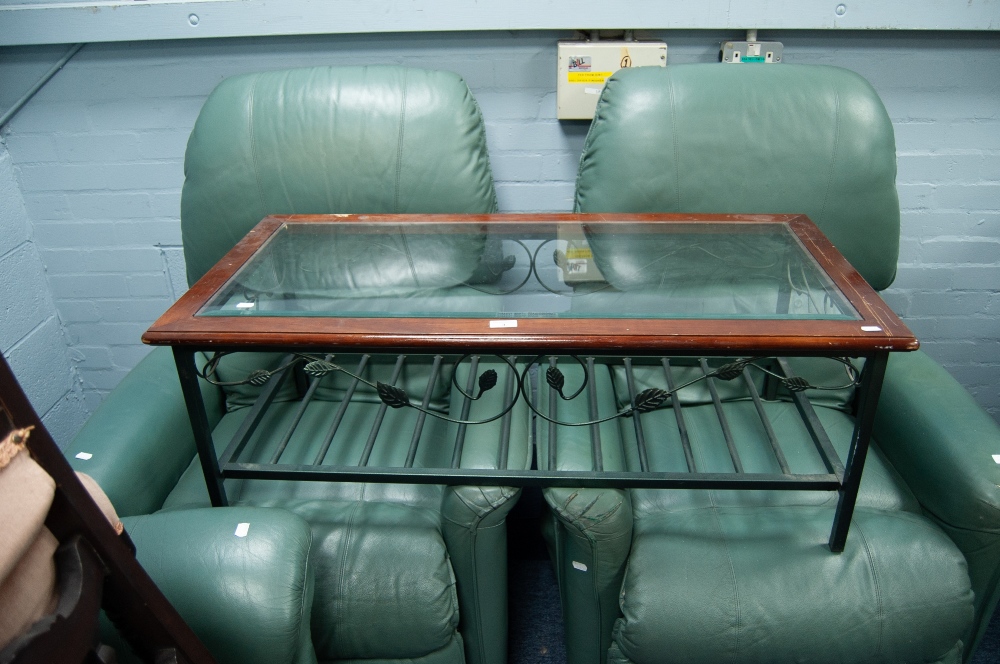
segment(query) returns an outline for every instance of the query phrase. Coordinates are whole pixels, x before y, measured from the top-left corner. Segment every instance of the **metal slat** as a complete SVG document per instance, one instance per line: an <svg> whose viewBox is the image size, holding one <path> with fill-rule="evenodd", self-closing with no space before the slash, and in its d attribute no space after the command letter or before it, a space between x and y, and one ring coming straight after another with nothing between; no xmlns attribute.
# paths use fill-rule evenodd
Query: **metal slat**
<svg viewBox="0 0 1000 664"><path fill-rule="evenodd" d="M451 468L455 469L459 468L461 460L467 428L467 424L459 424L454 447ZM469 374L465 390L466 395L471 395L476 386L479 356L471 356ZM468 420L471 409L472 399L468 396L464 396L460 420Z"/></svg>
<svg viewBox="0 0 1000 664"><path fill-rule="evenodd" d="M637 449L640 465L640 469L643 473L648 471L648 458L643 429L641 421L641 413L635 412L632 417L636 438ZM630 403L634 409L635 404L636 392L634 376L631 359L632 358L623 358Z"/></svg>
<svg viewBox="0 0 1000 664"><path fill-rule="evenodd" d="M750 376L748 368L743 368L742 376L747 386L759 417L764 428L776 460L782 473L790 475L790 471L785 456L781 449L771 423L765 411L759 394Z"/></svg>
<svg viewBox="0 0 1000 664"><path fill-rule="evenodd" d="M234 458L238 458L256 430L279 389L284 383L291 371L290 366L268 381L232 438L230 443L219 459L222 464L227 463ZM282 359L282 365L290 363L294 356L290 354Z"/></svg>
<svg viewBox="0 0 1000 664"><path fill-rule="evenodd" d="M792 399L828 471L834 474L842 481L845 473L844 465L828 436L812 405L802 392L791 392ZM785 358L776 358L783 374L788 378L794 376Z"/></svg>
<svg viewBox="0 0 1000 664"><path fill-rule="evenodd" d="M359 382L359 378L354 377L349 385L325 437L320 449L314 461L314 465L321 465L337 432ZM361 358L354 372L356 376L361 376L370 358L366 353Z"/></svg>
<svg viewBox="0 0 1000 664"><path fill-rule="evenodd" d="M271 465L246 463L230 463L225 468L227 477L253 479L280 479L312 481L377 482L397 482L411 484L510 486L621 488L657 488L761 490L836 490L840 485L834 475L784 475L776 473L755 474L711 473L642 473L627 471L566 471L414 468L403 470L398 468L384 467Z"/></svg>
<svg viewBox="0 0 1000 664"><path fill-rule="evenodd" d="M321 377L312 377L309 383L309 386L304 395L289 427L272 456L269 463L274 464L278 463L282 454L285 450L304 414L309 404L312 400L321 381ZM328 362L334 357L328 353L323 359Z"/></svg>
<svg viewBox="0 0 1000 664"><path fill-rule="evenodd" d="M548 423L548 470L555 470L557 466L557 435L558 425L553 420L557 420L558 402L556 390L549 387L548 393L549 397L549 404L548 415L550 419ZM557 361L556 357L549 357L549 364L550 368L556 367Z"/></svg>
<svg viewBox="0 0 1000 664"><path fill-rule="evenodd" d="M383 402L380 406L374 421L373 425L359 461L359 466L367 466L371 454L388 406ZM390 381L390 385L395 385L398 380L400 374L406 357L405 355L398 355Z"/></svg>
<svg viewBox="0 0 1000 664"><path fill-rule="evenodd" d="M503 470L507 468L508 462L511 425L513 412L512 410L504 415L501 421L500 442L498 451L497 468ZM506 374L504 386L504 400L503 404L504 410L507 410L511 405L515 396L516 382L516 372L508 366ZM507 358L513 362L516 362L516 357Z"/></svg>
<svg viewBox="0 0 1000 664"><path fill-rule="evenodd" d="M730 455L734 468L737 473L744 473L740 458L734 444L732 434L719 397L718 392L714 384L714 378L707 378L706 382L708 386ZM710 372L706 359L700 358L700 365L704 374L707 376Z"/></svg>
<svg viewBox="0 0 1000 664"><path fill-rule="evenodd" d="M777 377L776 377L767 372L764 379L764 392L763 396L766 401L775 401L777 398L778 390L780 386L780 382Z"/></svg>
<svg viewBox="0 0 1000 664"><path fill-rule="evenodd" d="M683 415L683 410L675 387L677 383L673 380L672 369L668 358L661 358L661 365L663 369L667 385L671 395L671 401L686 462L689 472L693 473L697 472L696 466L685 421Z"/></svg>
<svg viewBox="0 0 1000 664"><path fill-rule="evenodd" d="M436 355L433 362L431 373L421 404L421 409L418 413L417 419L404 465L405 468L412 468L422 431L427 415L424 411L428 408L439 373L442 360L442 356Z"/></svg>
<svg viewBox="0 0 1000 664"><path fill-rule="evenodd" d="M589 416L592 421L598 419L598 408L597 393L594 375L594 357L588 357L586 369L588 380L588 398ZM592 450L593 471L603 471L603 457L600 430L600 425L594 424L589 426Z"/></svg>

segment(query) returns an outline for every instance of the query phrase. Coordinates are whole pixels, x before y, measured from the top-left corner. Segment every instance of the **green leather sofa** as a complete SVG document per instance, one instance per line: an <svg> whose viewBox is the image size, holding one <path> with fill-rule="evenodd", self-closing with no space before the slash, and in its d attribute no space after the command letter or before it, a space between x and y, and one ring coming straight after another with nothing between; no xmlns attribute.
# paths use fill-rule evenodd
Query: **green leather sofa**
<svg viewBox="0 0 1000 664"><path fill-rule="evenodd" d="M480 111L463 80L451 73L392 67L319 67L239 76L223 81L205 102L187 145L181 218L188 283L194 283L264 216L285 213L490 213L497 209ZM285 509L289 519L303 519L311 527L315 585L310 633L319 662L348 661L500 664L506 661L506 516L519 494L514 489L346 483L243 480L226 482L230 504ZM209 504L170 349L158 348L148 355L107 398L68 449L68 457L84 449L94 457L73 464L99 481L122 515L161 517ZM225 447L259 389L249 385L220 388L203 382L202 388L218 449ZM298 464L321 434L344 384L331 374L311 402L282 460ZM356 394L330 454L353 455L364 445L380 400L371 390ZM376 463L403 463L417 412L390 409L381 428ZM292 418L300 395L288 380L261 425L256 453L265 459L276 442L275 429ZM462 468L495 466L499 421L468 433L461 462ZM236 353L223 358L216 377L237 382L256 369L273 368L283 361L279 353ZM524 468L530 454L526 408L514 412L508 467ZM423 438L454 441L454 425L428 417ZM454 400L446 372L434 393L430 408L448 412ZM366 375L385 380L395 358L372 356ZM446 447L423 444L416 465L439 463ZM427 381L428 363L408 363L403 383ZM491 240L484 237L471 261L488 266ZM489 410L500 396L489 393L472 408ZM224 583L192 566L198 584ZM336 362L353 368L358 356L336 355Z"/></svg>
<svg viewBox="0 0 1000 664"><path fill-rule="evenodd" d="M1000 573L1000 468L991 457L1000 449L999 427L941 367L920 351L891 356L877 413L876 427L845 552L835 555L827 546L837 495L823 492L551 489L544 492L552 513L545 528L562 593L570 664L698 662L968 662L997 604ZM610 79L602 95L579 165L575 208L582 212L807 213L876 290L888 287L894 278L900 231L894 137L889 117L872 86L851 71L825 66L728 66L719 64L621 70ZM682 408L700 469L730 471L727 459L713 458L702 441L719 433L704 387L682 391ZM786 395L765 404L793 470L822 471L808 455L809 439ZM852 390L807 393L843 459L853 429ZM670 408L649 414L643 428L665 433L663 445L649 450L653 470L683 472L683 459L667 453L677 428ZM601 428L605 468L637 468L638 461L622 451L634 432L631 422L619 420ZM629 402L622 374L605 370L596 376L602 398L597 415L608 415ZM745 393L724 383L720 388L731 427L745 430L758 422ZM843 383L843 369L827 359L795 359L795 369L815 386ZM590 454L574 455L572 441L560 439L557 467L589 469ZM665 386L661 371L638 364L636 390ZM629 258L594 237L591 244L597 266ZM539 459L547 459L546 427L539 427ZM580 422L589 419L585 404L573 404ZM567 367L567 383L581 378ZM547 403L547 387L542 385L539 403Z"/></svg>

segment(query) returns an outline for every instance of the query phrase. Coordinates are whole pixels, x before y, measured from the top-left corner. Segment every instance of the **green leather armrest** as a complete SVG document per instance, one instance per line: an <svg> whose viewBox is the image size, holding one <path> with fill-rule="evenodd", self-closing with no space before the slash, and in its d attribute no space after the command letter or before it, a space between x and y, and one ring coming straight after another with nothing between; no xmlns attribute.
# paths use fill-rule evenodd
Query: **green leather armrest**
<svg viewBox="0 0 1000 664"><path fill-rule="evenodd" d="M123 523L136 545L137 559L220 664L315 664L316 656L312 646L310 624L314 582L310 553L311 537L309 526L303 519L285 510L269 508L231 507L172 511L123 519ZM132 661L127 650L104 625L104 634L115 644L122 661Z"/></svg>
<svg viewBox="0 0 1000 664"><path fill-rule="evenodd" d="M610 647L613 624L620 615L618 601L632 540L633 516L630 491L611 488L547 488L542 492L550 508L550 516L543 524L543 530L553 561L561 593L568 661L598 664ZM556 426L552 430L555 436L556 454L555 470L589 470L593 469L591 429L585 426ZM565 422L584 422L593 419L585 398L557 402L556 412L549 412L549 387L544 380L539 380L539 409L554 419ZM599 425L603 469L624 471L627 466L617 422L611 421ZM598 417L605 417L616 408L610 374L605 366L596 364L593 378L599 397ZM549 468L550 428L545 422L538 422L538 461L541 468ZM582 368L569 362L560 364L570 393L582 384Z"/></svg>
<svg viewBox="0 0 1000 664"><path fill-rule="evenodd" d="M195 445L171 350L163 347L154 350L136 366L108 396L65 451L72 467L93 477L104 490L121 516L145 514L159 509L195 454ZM219 392L208 384L202 390L211 423L215 424L222 409Z"/></svg>
<svg viewBox="0 0 1000 664"><path fill-rule="evenodd" d="M876 417L874 437L885 456L902 476L923 507L940 525L965 555L975 597L973 626L965 640L965 658L969 657L982 637L1000 597L1000 468L992 455L1000 453L1000 428L947 371L923 352L892 354L890 359Z"/></svg>
<svg viewBox="0 0 1000 664"><path fill-rule="evenodd" d="M456 576L461 612L461 632L467 644L466 653L470 664L501 664L506 661L507 614L507 556L505 519L520 495L520 489L496 486L457 486L446 488L442 500L442 531ZM502 419L472 426L467 429L460 464L461 468L498 468L498 442L503 434ZM520 470L530 467L530 429L527 407L519 400L510 415L507 468ZM471 420L484 419L502 411L505 385L509 368L504 362L489 357L480 362L477 375L490 368L498 373L498 384L473 404L469 414ZM450 414L460 414L463 397L452 389ZM464 363L457 370L458 384L466 386L469 364Z"/></svg>
<svg viewBox="0 0 1000 664"><path fill-rule="evenodd" d="M1000 428L947 371L924 353L918 352L893 354L890 359L877 412L874 436L879 446L927 511L944 523L963 529L1000 533L1000 466L992 456L1000 453Z"/></svg>

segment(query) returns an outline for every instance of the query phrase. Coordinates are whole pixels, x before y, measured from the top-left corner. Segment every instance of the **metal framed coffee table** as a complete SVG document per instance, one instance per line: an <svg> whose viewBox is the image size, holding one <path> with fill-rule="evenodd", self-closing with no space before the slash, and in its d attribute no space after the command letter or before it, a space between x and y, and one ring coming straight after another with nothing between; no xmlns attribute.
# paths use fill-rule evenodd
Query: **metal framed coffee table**
<svg viewBox="0 0 1000 664"><path fill-rule="evenodd" d="M526 214L522 215L353 215L275 216L264 219L145 333L144 343L172 346L211 500L216 505L227 505L225 478L542 486L835 490L841 493L830 539L831 550L842 551L852 516L889 352L916 350L919 342L806 216L790 215ZM414 356L431 356L429 385L452 364L469 364L467 384L453 384L468 405L487 389L503 390L503 408L486 420L469 420L466 412L439 413L427 408L425 394L409 394L391 380L372 385L385 408L413 408L420 412L405 465L392 467L370 465L381 418L376 416L369 443L356 466L326 461L339 419L312 464L282 463L283 442L270 459L253 458L248 443L283 381L298 373L303 410L325 375L348 375L352 386L332 411L347 409L370 354L395 357L395 377ZM687 385L674 381L671 359L684 357L701 371L690 381L707 385L719 418L719 444L727 446L734 470L724 473L699 472L683 430L679 438L688 462L687 472L654 472L646 461L648 448L662 443L642 424L644 412L680 407L677 397ZM253 370L242 382L263 387L225 452L217 456L199 384L226 352L278 350L289 353L278 371ZM550 433L548 469L506 469L509 428L501 438L495 469L459 468L464 435L481 422L507 419L520 401ZM847 387L857 386L855 429L846 461L840 459L803 391L814 386L792 374L785 357L824 356L844 363ZM744 381L774 454L775 473L744 472L715 384L731 380ZM762 404L780 391L793 402L828 472L813 475L791 472ZM459 425L451 467L429 468L413 464L425 417L443 417ZM637 468L627 471L605 471L601 457L599 421L630 418L635 428ZM558 431L567 425L590 428L593 453L591 470L554 470ZM627 406L598 419L594 372L601 363L622 367L630 385ZM631 369L635 363L662 365L669 389L634 390ZM558 419L559 400L587 399L592 417L579 423ZM498 356L506 369L478 371L481 356ZM584 383L570 387L561 368L579 366ZM543 379L550 387L548 404L538 403L532 386ZM338 352L360 356L358 367L337 364ZM749 375L752 370L768 375L759 391ZM199 351L211 354L206 368L197 361ZM865 359L858 372L847 358Z"/></svg>

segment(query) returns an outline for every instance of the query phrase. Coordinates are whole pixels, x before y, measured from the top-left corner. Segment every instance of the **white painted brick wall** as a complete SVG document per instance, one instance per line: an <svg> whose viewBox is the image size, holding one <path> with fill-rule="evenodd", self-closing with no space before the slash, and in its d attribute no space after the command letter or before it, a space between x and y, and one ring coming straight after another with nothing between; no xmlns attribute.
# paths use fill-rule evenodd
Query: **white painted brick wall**
<svg viewBox="0 0 1000 664"><path fill-rule="evenodd" d="M91 406L146 352L137 341L150 322L185 288L178 218L184 144L204 98L224 77L251 71L318 65L395 64L453 70L465 77L483 110L501 210L570 210L577 164L588 123L555 120L555 42L566 33L521 33L366 35L87 45L10 124L6 138L51 293L66 327ZM855 70L871 81L885 102L896 128L903 230L898 279L885 296L922 339L925 349L949 368L997 418L1000 414L1000 114L1000 45L992 35L926 33L762 32L759 37L784 41L786 62L833 64ZM716 61L720 42L739 35L690 31L649 35L669 42L669 64ZM7 49L0 60L0 81L8 62L17 64L18 49Z"/></svg>
<svg viewBox="0 0 1000 664"><path fill-rule="evenodd" d="M72 362L66 334L55 308L46 282L43 264L32 236L29 222L14 175L11 159L4 146L0 143L0 348L33 406L57 443L65 447L89 415L77 370Z"/></svg>

